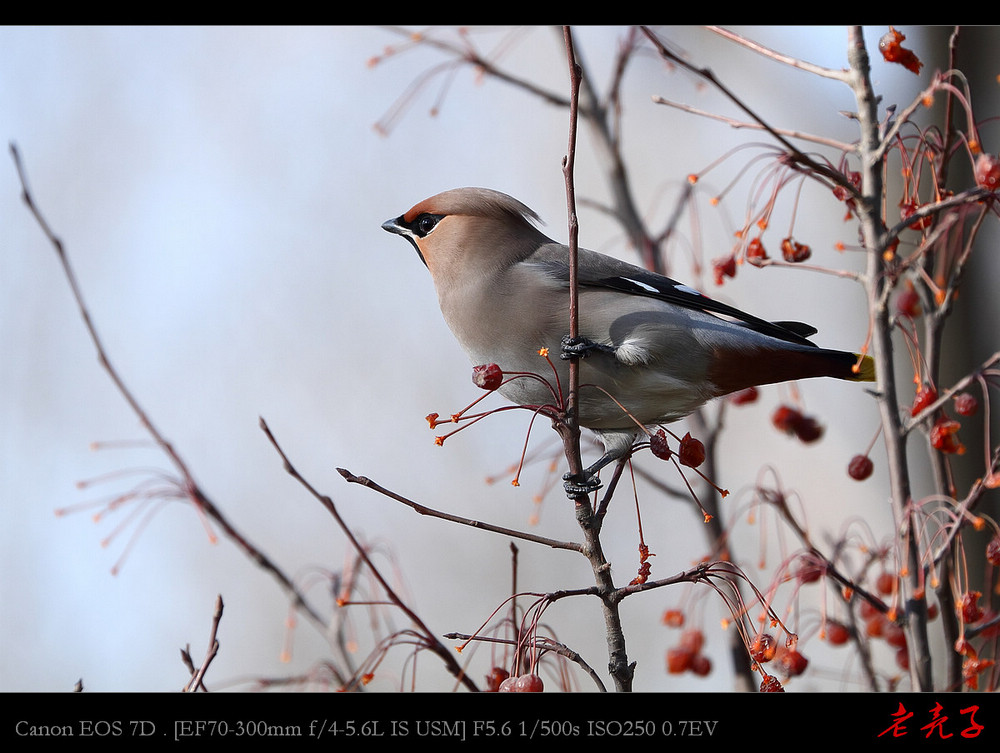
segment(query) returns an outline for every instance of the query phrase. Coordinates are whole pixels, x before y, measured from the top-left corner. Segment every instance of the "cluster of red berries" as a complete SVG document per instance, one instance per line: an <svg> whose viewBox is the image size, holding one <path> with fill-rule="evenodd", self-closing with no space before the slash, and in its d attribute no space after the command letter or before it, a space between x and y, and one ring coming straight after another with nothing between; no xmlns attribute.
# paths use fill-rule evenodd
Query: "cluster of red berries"
<svg viewBox="0 0 1000 753"><path fill-rule="evenodd" d="M712 667L711 660L701 652L704 642L703 632L696 627L683 631L679 644L667 650L666 659L667 671L672 674L678 674L689 671L698 676L705 676L710 673Z"/></svg>
<svg viewBox="0 0 1000 753"><path fill-rule="evenodd" d="M701 441L691 436L690 432L686 433L684 437L680 439L679 447L676 453L669 447L667 436L663 429L659 429L656 433L650 436L650 448L653 455L663 460L669 460L675 453L680 464L690 467L696 468L704 462L706 455L705 447Z"/></svg>
<svg viewBox="0 0 1000 753"><path fill-rule="evenodd" d="M904 200L900 205L900 211L901 219L905 221L912 217L920 207L917 202L912 200L908 201ZM934 215L924 215L913 220L913 222L909 223L908 227L915 230L922 230L928 228L933 223Z"/></svg>
<svg viewBox="0 0 1000 753"><path fill-rule="evenodd" d="M713 274L716 285L722 285L725 277L733 278L736 274L737 264L735 253L728 256L713 260ZM760 237L752 239L748 244L745 253L745 258L747 262L759 267L763 266L769 258ZM784 251L786 241L791 241L787 239L781 244ZM786 259L793 261L787 257L786 253ZM808 252L808 247L804 247Z"/></svg>
<svg viewBox="0 0 1000 753"><path fill-rule="evenodd" d="M941 412L930 429L929 440L934 448L946 454L963 454L966 448L959 440L957 434L961 427L961 423ZM918 416L937 401L938 393L933 385L925 383L917 391L910 412L911 416ZM857 454L848 463L848 473L851 478L861 481L870 477L873 471L873 461L866 454ZM966 417L974 416L978 410L978 400L972 395L966 392L960 392L953 397L953 407L957 414Z"/></svg>
<svg viewBox="0 0 1000 753"><path fill-rule="evenodd" d="M543 692L543 682L537 674L528 673L513 677L502 667L494 667L486 677L487 692Z"/></svg>
<svg viewBox="0 0 1000 753"><path fill-rule="evenodd" d="M811 255L811 248L807 245L798 242L790 237L786 237L781 242L780 246L784 260L791 263L799 263L808 259Z"/></svg>
<svg viewBox="0 0 1000 753"><path fill-rule="evenodd" d="M844 219L846 220L850 219L851 213L855 208L856 202L853 194L847 187L838 184L832 190L835 197L840 201L845 202L848 208L848 212ZM860 193L862 186L862 181L860 172L854 171L844 171L844 174L851 186Z"/></svg>
<svg viewBox="0 0 1000 753"><path fill-rule="evenodd" d="M957 433L961 427L961 423L942 412L935 420L929 435L931 445L936 449L947 454L964 454L965 446L958 440ZM938 399L938 394L933 385L924 384L917 391L911 410L911 416L917 416ZM975 415L978 410L978 401L974 396L966 392L961 392L954 396L953 405L955 412L962 416L967 417Z"/></svg>
<svg viewBox="0 0 1000 753"><path fill-rule="evenodd" d="M808 666L808 659L794 647L783 645L779 645L774 636L766 632L761 632L754 639L750 647L750 655L757 669L763 664L774 663L786 677L800 676Z"/></svg>
<svg viewBox="0 0 1000 753"><path fill-rule="evenodd" d="M865 624L865 635L870 638L884 640L886 644L895 650L895 658L897 666L904 670L909 669L909 656L905 631L897 624L888 618L883 612L865 599L859 607L859 613ZM886 577L893 577L887 573Z"/></svg>
<svg viewBox="0 0 1000 753"><path fill-rule="evenodd" d="M964 625L980 623L983 627L977 631L980 638L992 641L1000 634L1000 624L991 624L997 616L995 611L983 608L979 603L982 593L978 591L966 591L956 605L956 611ZM968 690L979 690L978 679L980 673L994 666L995 660L981 658L962 630L962 636L955 642L955 650L964 657L962 666L963 682ZM992 538L986 549L986 558L993 566L1000 566L1000 534Z"/></svg>
<svg viewBox="0 0 1000 753"><path fill-rule="evenodd" d="M905 671L909 666L909 658L905 631L871 601L865 599L860 602L858 613L864 624L864 634L867 638L884 640L889 647L895 649L895 659L898 666ZM851 639L852 630L842 623L830 619L825 626L825 639L832 645L844 645ZM875 590L883 596L891 596L898 587L898 576L887 571L882 571L875 580ZM934 618L938 612L935 605L929 607L929 617Z"/></svg>
<svg viewBox="0 0 1000 753"><path fill-rule="evenodd" d="M822 437L824 429L815 417L806 415L796 408L786 405L780 405L771 416L772 423L777 429L797 438L803 442L808 443L816 441Z"/></svg>
<svg viewBox="0 0 1000 753"><path fill-rule="evenodd" d="M979 690L978 679L980 673L994 666L996 660L980 658L970 642L964 637L960 637L955 644L955 651L963 656L962 674L965 687L970 690Z"/></svg>

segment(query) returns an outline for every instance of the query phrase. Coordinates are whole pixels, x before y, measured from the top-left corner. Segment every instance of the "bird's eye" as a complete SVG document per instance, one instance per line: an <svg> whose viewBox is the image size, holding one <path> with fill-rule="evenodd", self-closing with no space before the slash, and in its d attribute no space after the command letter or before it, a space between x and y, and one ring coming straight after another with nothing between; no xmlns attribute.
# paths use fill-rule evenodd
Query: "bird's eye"
<svg viewBox="0 0 1000 753"><path fill-rule="evenodd" d="M442 215L427 214L423 214L418 217L414 223L414 227L417 234L421 237L423 237L430 233L442 218Z"/></svg>

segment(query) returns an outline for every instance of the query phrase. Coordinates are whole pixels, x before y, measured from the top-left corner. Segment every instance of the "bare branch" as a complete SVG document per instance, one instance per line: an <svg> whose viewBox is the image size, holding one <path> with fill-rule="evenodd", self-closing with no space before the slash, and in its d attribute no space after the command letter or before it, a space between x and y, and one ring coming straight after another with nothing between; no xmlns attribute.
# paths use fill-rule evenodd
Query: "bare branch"
<svg viewBox="0 0 1000 753"><path fill-rule="evenodd" d="M513 538L527 541L556 549L561 549L582 552L583 548L578 543L561 541L495 525L473 519L458 516L427 507L385 488L367 477L355 475L346 469L338 468L338 472L346 481L366 487L409 507L419 514L428 516Z"/></svg>
<svg viewBox="0 0 1000 753"><path fill-rule="evenodd" d="M281 458L286 472L302 485L328 511L389 598L413 623L418 629L427 647L441 659L448 670L470 690L477 691L477 686L465 673L454 657L452 652L440 642L420 618L398 595L371 560L366 549L343 519L332 499L318 491L299 473L277 441L265 421L261 418L260 425L266 436Z"/></svg>
<svg viewBox="0 0 1000 753"><path fill-rule="evenodd" d="M713 26L707 26L709 30L731 41L768 58L792 67L823 77L846 83L849 79L848 72L843 69L831 69L813 64L794 57L783 54L721 27Z"/></svg>
<svg viewBox="0 0 1000 753"><path fill-rule="evenodd" d="M204 685L204 676L209 666L218 653L220 645L217 636L218 629L223 611L223 602L220 594L216 600L214 610L208 650L206 656L201 665L193 674L192 678L184 688L183 692L207 691Z"/></svg>

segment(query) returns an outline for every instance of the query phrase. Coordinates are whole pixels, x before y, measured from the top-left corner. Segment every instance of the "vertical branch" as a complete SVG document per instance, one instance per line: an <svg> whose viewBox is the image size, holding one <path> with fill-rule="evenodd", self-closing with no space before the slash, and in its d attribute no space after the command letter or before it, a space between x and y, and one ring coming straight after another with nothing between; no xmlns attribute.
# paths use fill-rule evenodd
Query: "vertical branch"
<svg viewBox="0 0 1000 753"><path fill-rule="evenodd" d="M567 201L569 257L569 337L574 338L579 336L578 289L578 239L579 225L576 211L574 177L579 95L581 80L581 68L576 58L571 29L567 26L564 31L570 74L571 94L568 145L567 154L563 160L563 171L566 183ZM578 415L579 359L574 357L569 360L569 392L566 410L566 421L569 425L570 438L575 444L575 448L567 447L568 452L577 456L570 459L570 472L576 474L582 470L582 462L580 458Z"/></svg>
<svg viewBox="0 0 1000 753"><path fill-rule="evenodd" d="M893 513L907 560L903 565L905 573L906 617L910 631L911 671L914 688L923 692L931 689L930 650L927 633L927 605L923 583L916 526L912 511L910 477L906 452L906 434L901 423L893 358L892 327L887 292L892 282L886 268L889 263L884 254L888 244L888 233L881 214L884 185L882 170L877 102L870 79L870 62L860 27L850 27L848 48L849 80L857 102L860 132L859 153L861 159L862 187L857 206L867 257L866 281L869 298L869 311L873 325L873 353L878 381L878 398L889 472Z"/></svg>
<svg viewBox="0 0 1000 753"><path fill-rule="evenodd" d="M600 541L600 522L586 493L580 493L574 497L576 516L586 539L586 552L596 579L602 601L609 655L609 670L619 691L631 691L635 665L629 665L614 583ZM576 338L579 332L578 297L578 221L575 204L574 171L579 97L582 74L575 52L571 30L568 26L563 29L570 72L571 90L569 137L568 151L563 163L567 194L569 230L570 296L570 336ZM578 414L579 364L577 356L569 361L569 399L564 419L558 424L571 474L576 475L582 472Z"/></svg>

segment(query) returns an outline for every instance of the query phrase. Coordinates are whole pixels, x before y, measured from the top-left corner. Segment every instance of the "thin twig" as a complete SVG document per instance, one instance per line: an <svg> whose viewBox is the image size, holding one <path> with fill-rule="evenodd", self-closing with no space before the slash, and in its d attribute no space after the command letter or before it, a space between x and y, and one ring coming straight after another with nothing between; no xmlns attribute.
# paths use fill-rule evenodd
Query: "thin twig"
<svg viewBox="0 0 1000 753"><path fill-rule="evenodd" d="M606 692L607 688L599 675L583 658L579 653L563 644L546 637L535 638L533 647L543 652L548 651L555 653L578 665L592 680L601 692ZM518 646L520 643L519 639L515 639L459 633L448 633L443 636L448 640L471 641L494 644Z"/></svg>
<svg viewBox="0 0 1000 753"><path fill-rule="evenodd" d="M582 552L584 547L575 542L562 541L503 527L477 520L458 516L425 506L384 487L369 478L356 475L346 469L337 468L338 472L346 481L366 487L409 507L419 514L437 518L450 522L546 546L555 549L561 549Z"/></svg>
<svg viewBox="0 0 1000 753"><path fill-rule="evenodd" d="M775 127L768 127L756 122L750 122L714 113L683 103L670 100L658 95L653 95L651 99L656 104L667 106L684 112L724 123L737 130L744 129L756 130L776 133L784 136L833 148L846 153L855 151L855 146L835 139L800 131Z"/></svg>
<svg viewBox="0 0 1000 753"><path fill-rule="evenodd" d="M203 682L207 669L218 653L220 645L217 635L223 612L223 601L221 595L218 595L215 604L210 635L209 646L206 656L201 665L194 673L190 681L185 685L183 692L207 691Z"/></svg>
<svg viewBox="0 0 1000 753"><path fill-rule="evenodd" d="M367 551L342 517L333 501L330 497L319 492L294 466L276 439L265 421L261 417L260 427L281 458L286 472L302 485L308 492L326 508L386 594L388 599L406 615L418 629L426 647L441 658L449 672L470 690L474 691L478 690L477 686L465 673L448 648L443 645L421 619L398 595L371 560Z"/></svg>
<svg viewBox="0 0 1000 753"><path fill-rule="evenodd" d="M766 57L789 66L826 78L842 82L848 82L847 70L839 69L832 69L821 66L778 52L759 43L723 28L715 26L708 26L707 29L731 41Z"/></svg>
<svg viewBox="0 0 1000 753"><path fill-rule="evenodd" d="M791 159L814 173L822 176L845 190L852 196L858 196L857 188L840 172L826 165L817 162L796 147L761 117L745 102L720 81L711 70L694 66L671 50L648 28L642 27L646 35L663 58L703 78L708 82L757 123L787 150Z"/></svg>

